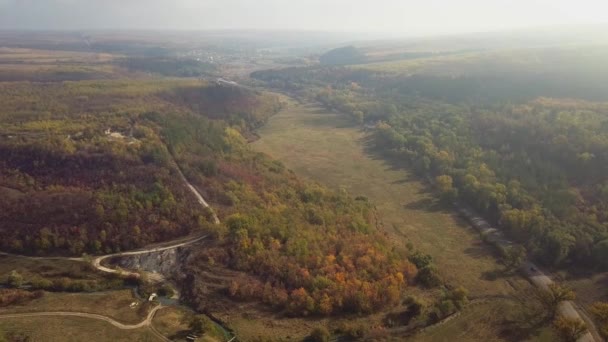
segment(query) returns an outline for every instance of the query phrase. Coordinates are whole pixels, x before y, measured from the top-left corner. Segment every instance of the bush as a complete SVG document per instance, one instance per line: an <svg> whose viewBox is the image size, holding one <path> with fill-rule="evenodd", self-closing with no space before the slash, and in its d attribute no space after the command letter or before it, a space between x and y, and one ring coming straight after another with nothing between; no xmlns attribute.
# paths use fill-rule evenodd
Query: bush
<svg viewBox="0 0 608 342"><path fill-rule="evenodd" d="M559 318L554 321L554 326L558 333L561 339L566 342L575 342L587 332L587 328L585 323L582 320L562 317Z"/></svg>
<svg viewBox="0 0 608 342"><path fill-rule="evenodd" d="M338 329L337 331L342 334L344 334L347 338L354 339L360 339L364 337L368 332L368 327L362 324L347 323L343 323Z"/></svg>
<svg viewBox="0 0 608 342"><path fill-rule="evenodd" d="M331 336L330 332L324 327L318 327L313 330L309 336L308 341L315 342L328 342Z"/></svg>
<svg viewBox="0 0 608 342"><path fill-rule="evenodd" d="M423 268L419 269L416 279L420 284L428 288L439 286L441 284L441 280L438 275L435 266L428 266Z"/></svg>
<svg viewBox="0 0 608 342"><path fill-rule="evenodd" d="M175 294L175 292L172 287L168 285L164 285L158 289L157 294L160 296L170 298Z"/></svg>
<svg viewBox="0 0 608 342"><path fill-rule="evenodd" d="M32 292L18 289L0 289L0 307L3 307L17 304L21 304L30 300L40 298L45 295L43 291L36 291Z"/></svg>
<svg viewBox="0 0 608 342"><path fill-rule="evenodd" d="M213 332L215 329L215 324L207 316L203 315L195 315L192 319L189 325L191 331L196 334L200 334Z"/></svg>
<svg viewBox="0 0 608 342"><path fill-rule="evenodd" d="M13 288L17 288L21 287L23 283L23 276L16 271L14 270L12 271L11 271L7 279L7 284L8 286Z"/></svg>

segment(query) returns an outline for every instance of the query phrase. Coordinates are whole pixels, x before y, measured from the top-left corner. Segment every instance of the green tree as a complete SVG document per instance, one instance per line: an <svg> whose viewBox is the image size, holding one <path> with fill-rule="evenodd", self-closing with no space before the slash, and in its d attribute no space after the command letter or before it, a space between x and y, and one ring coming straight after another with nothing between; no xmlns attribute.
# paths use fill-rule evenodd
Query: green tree
<svg viewBox="0 0 608 342"><path fill-rule="evenodd" d="M15 270L14 270L9 273L7 280L7 283L9 287L18 288L22 286L24 280L22 275Z"/></svg>
<svg viewBox="0 0 608 342"><path fill-rule="evenodd" d="M554 322L554 326L560 337L563 341L568 342L575 342L587 332L587 328L585 323L581 319L577 319L562 317L558 317Z"/></svg>
<svg viewBox="0 0 608 342"><path fill-rule="evenodd" d="M207 316L203 315L195 315L192 319L189 324L189 328L193 333L198 334L202 334L207 333L213 330L214 328L214 324Z"/></svg>
<svg viewBox="0 0 608 342"><path fill-rule="evenodd" d="M503 254L503 258L505 266L510 270L514 270L520 268L523 263L526 259L526 250L523 246L519 245L515 245L505 249Z"/></svg>
<svg viewBox="0 0 608 342"><path fill-rule="evenodd" d="M430 288L438 286L441 284L441 280L438 275L436 267L432 265L430 265L420 269L419 268L416 278L417 281L424 286Z"/></svg>
<svg viewBox="0 0 608 342"><path fill-rule="evenodd" d="M438 188L440 192L441 199L446 202L453 201L457 196L457 192L453 185L453 180L451 176L447 175L441 175L436 177L435 181Z"/></svg>
<svg viewBox="0 0 608 342"><path fill-rule="evenodd" d="M608 303L602 302L597 302L592 305L591 310L591 311L598 320L604 323L608 323Z"/></svg>
<svg viewBox="0 0 608 342"><path fill-rule="evenodd" d="M327 342L330 340L331 336L330 332L324 327L316 327L311 333L308 339L309 341L314 342Z"/></svg>
<svg viewBox="0 0 608 342"><path fill-rule="evenodd" d="M608 267L608 239L604 239L596 244L593 248L593 249L592 253L595 260L599 264L604 267Z"/></svg>
<svg viewBox="0 0 608 342"><path fill-rule="evenodd" d="M565 286L561 286L557 284L550 284L547 291L539 290L540 298L547 310L553 317L557 314L557 310L560 303L564 301L574 300L576 296L573 290Z"/></svg>
<svg viewBox="0 0 608 342"><path fill-rule="evenodd" d="M608 303L602 302L596 302L591 306L590 310L591 312L601 324L600 331L604 337L608 337Z"/></svg>

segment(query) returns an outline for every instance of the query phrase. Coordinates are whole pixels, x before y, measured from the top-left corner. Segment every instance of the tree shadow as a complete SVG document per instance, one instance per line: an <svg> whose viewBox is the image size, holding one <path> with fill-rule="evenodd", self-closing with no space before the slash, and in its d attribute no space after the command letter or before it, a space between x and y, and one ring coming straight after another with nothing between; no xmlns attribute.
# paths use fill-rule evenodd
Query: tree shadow
<svg viewBox="0 0 608 342"><path fill-rule="evenodd" d="M505 267L506 268L499 268L492 270L488 271L484 271L480 277L484 280L490 281L494 281L499 279L511 277L515 275L515 271L512 270Z"/></svg>
<svg viewBox="0 0 608 342"><path fill-rule="evenodd" d="M474 258L483 258L492 257L496 256L494 254L487 245L481 241L476 241L474 244L465 249L464 253Z"/></svg>
<svg viewBox="0 0 608 342"><path fill-rule="evenodd" d="M425 198L418 200L404 205L404 208L412 210L417 210L429 212L452 212L452 209L450 207L443 204L439 201L435 199L431 198Z"/></svg>
<svg viewBox="0 0 608 342"><path fill-rule="evenodd" d="M187 337L187 336L191 334L191 331L189 330L181 330L177 332L168 337L172 341L185 341Z"/></svg>
<svg viewBox="0 0 608 342"><path fill-rule="evenodd" d="M519 342L517 341L531 340L539 337L542 331L542 328L546 327L551 321L550 315L548 315L541 309L526 307L522 306L520 310L518 310L516 317L505 318L504 323L504 327L499 334L508 341Z"/></svg>

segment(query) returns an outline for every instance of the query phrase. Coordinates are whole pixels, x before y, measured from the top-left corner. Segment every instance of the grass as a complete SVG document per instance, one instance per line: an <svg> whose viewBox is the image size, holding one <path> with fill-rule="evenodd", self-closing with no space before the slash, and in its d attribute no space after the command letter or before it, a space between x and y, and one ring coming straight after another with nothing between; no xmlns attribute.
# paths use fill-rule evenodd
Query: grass
<svg viewBox="0 0 608 342"><path fill-rule="evenodd" d="M58 258L33 258L14 256L0 255L0 283L5 283L9 273L14 270L23 276L26 282L39 275L51 280L61 278L82 279L102 281L106 280L106 275L102 273L93 271L91 266L81 261L70 260ZM2 193L0 188L0 194Z"/></svg>
<svg viewBox="0 0 608 342"><path fill-rule="evenodd" d="M261 139L253 144L254 149L267 153L283 162L296 173L337 189L344 188L353 196L363 195L368 197L377 207L385 229L393 238L396 244L403 246L409 241L419 250L433 255L445 280L455 285L465 286L470 292L481 296L507 294L513 291L512 283L524 281L519 277L511 277L495 279L489 275L502 268L493 255L491 250L480 240L476 232L453 213L439 209L432 195L427 192L424 185L402 169L395 168L383 160L368 153L364 147L365 133L350 125L347 118L338 114L328 113L317 107L291 104L290 108L270 119L267 125L259 131Z"/></svg>
<svg viewBox="0 0 608 342"><path fill-rule="evenodd" d="M173 336L185 331L189 330L187 322L184 319L184 317L187 313L183 310L178 308L168 307L161 310L157 312L153 320L153 324L156 330L160 333L167 337Z"/></svg>
<svg viewBox="0 0 608 342"><path fill-rule="evenodd" d="M144 320L148 312L148 307L135 298L130 290L121 290L116 291L89 293L46 293L43 297L29 302L24 305L14 305L0 309L0 314L30 312L61 311L80 312L98 314L110 317L122 323L129 324L135 324ZM132 309L128 306L133 302L139 302L138 306Z"/></svg>
<svg viewBox="0 0 608 342"><path fill-rule="evenodd" d="M0 330L6 334L11 333L17 333L24 334L30 338L26 341L37 342L80 342L84 341L93 342L112 341L137 342L160 341L160 338L156 337L146 328L142 328L134 330L121 330L112 326L108 323L91 319L76 317L62 318L64 317L43 317L41 318L22 318L0 319Z"/></svg>
<svg viewBox="0 0 608 342"><path fill-rule="evenodd" d="M590 275L576 276L572 276L563 281L564 284L572 288L577 293L577 303L584 307L589 307L594 303L599 301L608 302L608 291L606 291L608 283L608 272L603 272Z"/></svg>
<svg viewBox="0 0 608 342"><path fill-rule="evenodd" d="M521 320L512 323L511 329L504 319L510 320L518 316L522 308L517 306L513 301L504 299L498 299L493 301L470 305L463 310L457 319L450 320L442 324L428 328L422 332L412 337L411 340L420 342L429 341L439 342L444 341L495 341L510 340L527 341L550 342L558 339L547 325L539 329L528 329L528 335L521 336L515 339L508 336L513 333L512 329L525 329L526 322Z"/></svg>
<svg viewBox="0 0 608 342"><path fill-rule="evenodd" d="M385 230L397 245L404 246L410 242L418 249L433 256L443 279L450 284L467 288L472 298L493 297L508 297L520 291L530 289L531 285L524 279L516 275L504 275L501 271L504 267L499 264L491 249L481 241L477 233L454 213L438 206L432 194L428 192L425 185L401 168L394 167L383 159L370 153L366 147L367 134L352 125L347 117L327 111L314 105L290 103L288 108L271 119L259 132L261 138L253 144L253 148L280 160L288 167L300 175L337 189L346 189L352 196L365 195L376 205ZM476 333L469 331L468 336L485 333L498 339L496 322L490 322ZM467 319L458 318L451 324L463 324ZM426 291L411 289L417 295L424 295ZM483 318L485 314L479 312L478 316Z"/></svg>
<svg viewBox="0 0 608 342"><path fill-rule="evenodd" d="M453 68L453 63L459 63L466 64L476 60L482 55L474 51L473 53L461 53L428 57L405 59L371 63L352 66L353 68L370 70L394 74L395 73L406 73L404 74L426 72L443 73L450 72Z"/></svg>
<svg viewBox="0 0 608 342"><path fill-rule="evenodd" d="M188 326L188 316L192 315L192 311L179 307L166 307L157 312L153 320L153 327L160 333L173 341L185 341L184 337L188 334L190 330ZM225 339L215 336L211 336L210 334L206 334L198 340L204 342L223 342Z"/></svg>

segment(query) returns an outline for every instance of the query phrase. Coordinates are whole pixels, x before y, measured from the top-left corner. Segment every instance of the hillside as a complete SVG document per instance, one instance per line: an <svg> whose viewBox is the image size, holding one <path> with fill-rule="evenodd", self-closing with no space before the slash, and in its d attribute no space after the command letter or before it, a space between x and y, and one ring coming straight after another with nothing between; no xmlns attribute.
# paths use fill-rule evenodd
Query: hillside
<svg viewBox="0 0 608 342"><path fill-rule="evenodd" d="M209 234L214 238L209 247L198 252L186 265L193 277L178 285L188 291L188 298L200 306L199 298L206 295L205 280L198 277L212 263L241 273L219 292L239 300L260 301L277 311L296 316L375 312L398 304L414 281L417 270L403 249L393 249L380 229L373 207L365 198L354 199L347 194L329 190L321 185L301 180L280 163L250 150L245 137L254 138L253 129L261 125L282 106L277 97L245 88L220 86L189 80L132 79L117 75L120 79L45 83L0 82L1 103L0 178L0 248L7 252L35 255L57 255L108 254L195 234ZM179 175L178 167L210 204L223 223L215 226L208 211L203 211Z"/></svg>

